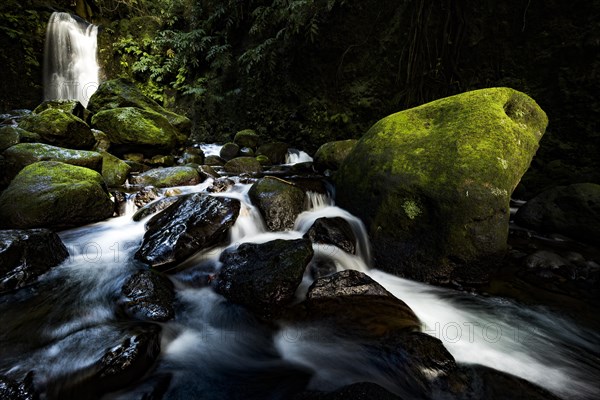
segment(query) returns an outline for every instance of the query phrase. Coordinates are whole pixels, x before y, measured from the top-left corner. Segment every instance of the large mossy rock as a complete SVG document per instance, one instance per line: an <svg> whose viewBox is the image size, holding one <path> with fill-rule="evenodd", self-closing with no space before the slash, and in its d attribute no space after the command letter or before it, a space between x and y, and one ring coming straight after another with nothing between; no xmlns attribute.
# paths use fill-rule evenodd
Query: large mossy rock
<svg viewBox="0 0 600 400"><path fill-rule="evenodd" d="M580 183L567 186L559 186L543 192L529 201L519 209L515 216L515 223L539 231L550 233L559 233L581 241L600 245L600 185L591 183Z"/></svg>
<svg viewBox="0 0 600 400"><path fill-rule="evenodd" d="M44 227L57 229L82 225L108 218L113 215L113 204L110 199L102 176L97 172L86 168L53 161L41 161L26 167L19 173L0 197L0 226L8 228L31 228Z"/></svg>
<svg viewBox="0 0 600 400"><path fill-rule="evenodd" d="M124 161L105 151L100 152L103 161L101 173L108 187L122 186L125 183L132 168Z"/></svg>
<svg viewBox="0 0 600 400"><path fill-rule="evenodd" d="M295 220L299 213L303 211L305 196L303 190L292 184L279 178L271 177L265 177L254 183L249 192L249 196L253 204L257 206L265 221L267 226L271 231L288 230L293 229Z"/></svg>
<svg viewBox="0 0 600 400"><path fill-rule="evenodd" d="M180 166L176 167L157 168L140 174L131 178L131 184L138 185L159 187L163 188L176 186L193 185L200 183L200 176L196 169L186 166Z"/></svg>
<svg viewBox="0 0 600 400"><path fill-rule="evenodd" d="M128 150L133 149L144 152L154 152L169 151L173 149L182 142L182 138L180 134L168 121L165 117L160 114L153 111L144 110L134 107L124 107L101 111L95 114L92 118L92 126L96 129L98 129L105 133L111 143L111 152L117 144L123 149Z"/></svg>
<svg viewBox="0 0 600 400"><path fill-rule="evenodd" d="M262 166L256 158L252 157L237 157L233 159L228 161L224 166L224 170L228 173L237 174L237 175L246 173L247 174L254 174L262 172L263 170Z"/></svg>
<svg viewBox="0 0 600 400"><path fill-rule="evenodd" d="M187 195L180 196L176 202L160 213L151 218L146 224L147 229L140 247L136 253L135 258L159 270L164 270L186 259L199 251L224 242L227 237L228 230L236 220L239 214L240 204L238 200L221 197L213 197L199 192Z"/></svg>
<svg viewBox="0 0 600 400"><path fill-rule="evenodd" d="M41 275L65 260L69 254L66 248L56 233L46 229L33 229L29 230L0 230L0 293L2 293L25 286L33 282Z"/></svg>
<svg viewBox="0 0 600 400"><path fill-rule="evenodd" d="M314 158L314 165L319 170L324 170L328 169L333 170L337 170L356 145L358 141L355 139L347 139L349 140L344 140L325 143L316 151Z"/></svg>
<svg viewBox="0 0 600 400"><path fill-rule="evenodd" d="M103 160L101 154L93 151L67 149L42 143L22 143L13 146L6 150L3 154L9 165L9 170L12 176L16 176L18 172L28 165L41 161L57 161L72 165L80 166L94 170L98 172L102 172Z"/></svg>
<svg viewBox="0 0 600 400"><path fill-rule="evenodd" d="M63 111L74 115L84 121L85 121L89 113L83 105L77 100L48 100L45 101L33 110L33 114L37 114L41 113L46 110L51 109L58 109Z"/></svg>
<svg viewBox="0 0 600 400"><path fill-rule="evenodd" d="M495 88L473 91L442 99L386 117L375 124L359 141L338 171L336 200L340 206L359 216L365 223L372 239L376 265L384 270L423 281L444 281L456 273L460 279L478 281L485 278L485 271L475 271L475 262L487 259L505 251L507 244L510 195L527 169L547 125L547 116L534 101L524 94L508 88ZM469 264L470 268L455 268Z"/></svg>
<svg viewBox="0 0 600 400"><path fill-rule="evenodd" d="M213 283L215 290L233 302L245 306L260 317L269 319L278 315L285 306L292 302L296 289L300 285L305 270L313 255L313 250L311 242L305 239L291 240L277 240L259 244L251 243L243 243L237 249L227 250L221 254L220 260L223 264L217 278Z"/></svg>
<svg viewBox="0 0 600 400"><path fill-rule="evenodd" d="M128 107L135 107L144 110L157 112L167 119L171 125L187 138L191 131L192 123L190 119L186 117L167 110L153 100L146 96L133 84L124 79L116 79L103 82L94 93L91 97L87 107L93 114L105 110Z"/></svg>
<svg viewBox="0 0 600 400"><path fill-rule="evenodd" d="M94 136L89 126L81 119L69 112L59 109L49 108L38 114L32 114L24 119L19 123L19 127L25 130L38 134L43 142L62 147L77 149L91 149L95 142Z"/></svg>
<svg viewBox="0 0 600 400"><path fill-rule="evenodd" d="M238 145L242 148L248 148L255 149L259 146L260 139L259 135L252 129L243 129L245 130L238 131L235 135L233 142Z"/></svg>

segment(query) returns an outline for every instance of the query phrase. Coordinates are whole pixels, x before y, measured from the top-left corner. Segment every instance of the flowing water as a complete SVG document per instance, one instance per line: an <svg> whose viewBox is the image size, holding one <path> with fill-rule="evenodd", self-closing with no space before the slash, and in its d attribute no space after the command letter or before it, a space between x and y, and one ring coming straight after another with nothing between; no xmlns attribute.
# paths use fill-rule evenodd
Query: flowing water
<svg viewBox="0 0 600 400"><path fill-rule="evenodd" d="M259 212L248 200L249 185L237 183L228 192L214 195L234 197L242 202L240 216L230 232L230 244L199 254L186 263L193 265L208 263L217 268L219 254L226 247L246 242L263 242L279 238L299 238L319 217L343 217L349 222L357 238L358 255L348 254L333 246L315 246L315 252L334 261L338 270L351 268L364 271L412 308L423 323L423 331L442 340L458 362L483 364L530 380L566 398L581 399L598 399L598 334L581 328L566 318L540 308L523 306L506 299L489 297L433 287L399 278L370 268L369 242L359 219L334 205L327 195L309 193L305 212L298 217L293 232L267 232ZM156 367L145 381L125 391L106 395L105 399L136 399L157 381L166 380L169 384L164 399L253 399L284 398L308 384L311 389L332 390L342 385L370 380L400 394L403 390L359 344L347 339L334 340L327 332L282 324L275 330L258 321L242 307L231 304L208 287L194 287L176 275L171 276L177 290L175 319L162 325L161 353ZM114 310L121 287L129 275L144 267L132 258L142 239L145 221L135 222L127 215L103 222L62 232L61 237L69 250L70 258L43 277L34 288L21 290L0 300L0 372L18 379L33 369L36 386L43 389L47 382L91 364L122 339L122 323ZM298 292L305 291L310 281L308 275ZM187 191L202 190L190 186Z"/></svg>
<svg viewBox="0 0 600 400"><path fill-rule="evenodd" d="M77 99L86 107L91 96L97 89L99 82L98 74L99 68L96 57L98 27L76 18L67 13L55 12L51 15L47 28L44 57L44 76L45 100Z"/></svg>

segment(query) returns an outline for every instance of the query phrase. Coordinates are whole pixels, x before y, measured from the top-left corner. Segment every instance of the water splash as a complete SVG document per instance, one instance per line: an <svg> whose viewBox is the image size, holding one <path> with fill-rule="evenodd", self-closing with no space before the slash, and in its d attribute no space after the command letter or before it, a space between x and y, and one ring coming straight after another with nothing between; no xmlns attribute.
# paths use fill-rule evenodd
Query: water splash
<svg viewBox="0 0 600 400"><path fill-rule="evenodd" d="M295 149L289 149L285 157L285 165L292 165L300 163L308 162L312 162L313 158L309 155L306 152Z"/></svg>
<svg viewBox="0 0 600 400"><path fill-rule="evenodd" d="M99 80L98 75L99 68L96 57L97 47L97 26L89 24L66 13L54 12L51 16L47 27L44 60L44 74L45 100L77 99L86 107L91 96L97 89Z"/></svg>

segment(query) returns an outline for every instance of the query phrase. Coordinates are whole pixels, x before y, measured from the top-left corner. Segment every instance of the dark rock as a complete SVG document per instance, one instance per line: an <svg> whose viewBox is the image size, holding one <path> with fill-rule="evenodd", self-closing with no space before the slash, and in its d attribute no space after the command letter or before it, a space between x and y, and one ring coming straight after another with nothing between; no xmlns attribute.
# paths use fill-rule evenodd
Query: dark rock
<svg viewBox="0 0 600 400"><path fill-rule="evenodd" d="M158 168L147 171L136 176L131 176L130 183L134 185L151 186L162 188L187 185L195 185L200 183L200 177L197 171L193 168L185 166L179 166L175 167Z"/></svg>
<svg viewBox="0 0 600 400"><path fill-rule="evenodd" d="M327 276L331 275L337 272L337 268L335 262L328 258L324 258L315 256L309 266L309 268L312 278L316 280L316 279Z"/></svg>
<svg viewBox="0 0 600 400"><path fill-rule="evenodd" d="M255 155L255 153L253 149L248 147L242 147L239 152L240 156L245 157L254 157Z"/></svg>
<svg viewBox="0 0 600 400"><path fill-rule="evenodd" d="M370 382L360 382L345 386L331 392L307 391L293 396L292 400L371 400L375 399L382 400L402 400L402 398L390 392L377 384Z"/></svg>
<svg viewBox="0 0 600 400"><path fill-rule="evenodd" d="M316 220L309 230L305 233L304 237L310 239L313 243L326 244L330 244L338 247L350 254L356 254L356 238L350 225L346 220L340 217L335 217L333 218L320 218Z"/></svg>
<svg viewBox="0 0 600 400"><path fill-rule="evenodd" d="M214 155L209 155L205 157L205 159L204 163L209 166L223 166L225 163L225 159L224 161L221 157Z"/></svg>
<svg viewBox="0 0 600 400"><path fill-rule="evenodd" d="M154 214L167 208L178 200L178 196L173 196L169 197L164 197L152 202L145 205L138 210L136 212L131 218L135 221L139 221L148 216Z"/></svg>
<svg viewBox="0 0 600 400"><path fill-rule="evenodd" d="M134 203L138 208L142 208L147 204L159 198L161 196L157 188L151 187L144 187L137 192L134 197Z"/></svg>
<svg viewBox="0 0 600 400"><path fill-rule="evenodd" d="M37 133L41 138L43 142L61 147L76 149L91 149L95 142L94 136L90 128L84 121L72 114L58 109L48 109L38 114L33 114L21 121L19 127L27 131Z"/></svg>
<svg viewBox="0 0 600 400"><path fill-rule="evenodd" d="M9 126L0 127L0 153L7 149L21 142L21 132L25 132L24 130L16 127Z"/></svg>
<svg viewBox="0 0 600 400"><path fill-rule="evenodd" d="M183 261L198 251L223 242L226 238L228 230L236 220L240 209L239 201L230 198L214 197L199 193L195 193L187 195L180 196L176 202L165 210L150 219L146 224L147 229L141 247L135 254L135 258L144 262L155 268L163 270Z"/></svg>
<svg viewBox="0 0 600 400"><path fill-rule="evenodd" d="M236 157L227 162L224 166L224 170L229 173L238 174L253 174L262 172L262 167L258 161L253 157Z"/></svg>
<svg viewBox="0 0 600 400"><path fill-rule="evenodd" d="M60 228L77 226L102 220L111 217L113 213L113 204L110 199L102 175L90 169L52 161L42 161L27 166L19 173L0 197L0 225L10 228L33 228L37 227Z"/></svg>
<svg viewBox="0 0 600 400"><path fill-rule="evenodd" d="M314 165L317 170L322 171L328 169L333 170L337 170L356 145L359 140L352 139L346 140L325 143L318 149L314 156Z"/></svg>
<svg viewBox="0 0 600 400"><path fill-rule="evenodd" d="M184 151L178 161L178 164L182 165L189 164L196 164L200 165L204 164L205 157L203 151L200 149L192 147L187 147Z"/></svg>
<svg viewBox="0 0 600 400"><path fill-rule="evenodd" d="M273 164L283 164L288 151L289 145L285 143L281 142L273 142L264 144L259 147L256 152L257 156L263 155L267 157Z"/></svg>
<svg viewBox="0 0 600 400"><path fill-rule="evenodd" d="M0 293L2 293L25 286L35 281L41 275L62 262L69 256L68 251L56 233L46 229L33 229L29 230L0 230Z"/></svg>
<svg viewBox="0 0 600 400"><path fill-rule="evenodd" d="M172 282L165 276L158 272L150 270L141 270L133 274L124 284L121 290L124 297L118 302L127 315L134 318L142 320L162 322L170 320L174 317L174 310L173 306L174 296L174 291Z"/></svg>
<svg viewBox="0 0 600 400"><path fill-rule="evenodd" d="M272 177L265 177L256 182L251 188L249 194L252 203L257 206L265 220L268 229L272 231L289 230L293 229L296 217L303 211L304 205L304 192L293 184L278 178Z"/></svg>
<svg viewBox="0 0 600 400"><path fill-rule="evenodd" d="M225 177L221 177L214 180L212 186L208 188L208 191L214 193L221 193L226 191L234 185L235 183L234 181L230 179Z"/></svg>
<svg viewBox="0 0 600 400"><path fill-rule="evenodd" d="M89 111L88 113L86 109L79 101L75 100L46 100L33 110L33 114L38 114L48 109L58 109L63 111L74 115L84 121L86 121Z"/></svg>
<svg viewBox="0 0 600 400"><path fill-rule="evenodd" d="M96 129L92 129L92 132L96 142L93 147L92 150L100 152L103 151L107 152L110 148L111 142L110 144L110 140L108 137L105 133L101 131Z"/></svg>
<svg viewBox="0 0 600 400"><path fill-rule="evenodd" d="M228 161L234 158L238 155L240 148L237 144L229 142L229 143L224 144L221 149L219 155L223 160Z"/></svg>
<svg viewBox="0 0 600 400"><path fill-rule="evenodd" d="M246 129L237 132L234 138L233 142L242 148L247 147L245 148L256 149L260 141L260 137L254 130L250 129Z"/></svg>
<svg viewBox="0 0 600 400"><path fill-rule="evenodd" d="M254 158L263 166L267 166L272 164L271 160L265 155L258 155Z"/></svg>
<svg viewBox="0 0 600 400"><path fill-rule="evenodd" d="M324 277L317 280L312 284L307 295L307 300L314 300L344 296L357 296L357 295L394 297L394 296L378 283L363 273L353 270L344 270L332 276Z"/></svg>
<svg viewBox="0 0 600 400"><path fill-rule="evenodd" d="M561 186L545 191L529 201L518 210L515 216L515 222L519 225L539 231L550 233L560 233L575 239L594 244L600 244L600 185L591 183L582 183L566 186Z"/></svg>
<svg viewBox="0 0 600 400"><path fill-rule="evenodd" d="M120 186L125 183L129 174L132 169L126 162L116 157L109 153L102 151L101 153L103 162L102 163L102 175L106 183L110 187Z"/></svg>
<svg viewBox="0 0 600 400"><path fill-rule="evenodd" d="M174 156L170 155L155 155L150 159L148 163L152 166L157 167L170 167L174 165L175 164L175 160Z"/></svg>
<svg viewBox="0 0 600 400"><path fill-rule="evenodd" d="M208 165L202 165L197 168L197 170L200 176L203 181L209 178L219 178L220 176L215 170L215 169Z"/></svg>
<svg viewBox="0 0 600 400"><path fill-rule="evenodd" d="M294 298L295 291L301 282L305 270L313 255L312 245L309 240L299 239L297 240L276 240L262 244L243 243L237 249L224 251L219 259L223 264L221 269L213 283L215 290L234 303L243 305L261 317L268 319L278 315Z"/></svg>
<svg viewBox="0 0 600 400"><path fill-rule="evenodd" d="M38 400L38 395L35 390L33 384L33 372L29 372L25 377L22 382L17 382L4 375L0 375L0 398L8 400Z"/></svg>

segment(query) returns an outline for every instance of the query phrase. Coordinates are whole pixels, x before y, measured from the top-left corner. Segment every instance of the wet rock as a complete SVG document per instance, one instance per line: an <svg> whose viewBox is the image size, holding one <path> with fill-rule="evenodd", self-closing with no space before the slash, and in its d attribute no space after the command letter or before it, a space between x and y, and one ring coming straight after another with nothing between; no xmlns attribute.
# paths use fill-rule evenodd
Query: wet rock
<svg viewBox="0 0 600 400"><path fill-rule="evenodd" d="M163 210L167 208L178 200L178 197L174 196L164 197L152 202L145 205L138 210L136 212L131 218L135 221L139 221L150 215L154 214Z"/></svg>
<svg viewBox="0 0 600 400"><path fill-rule="evenodd" d="M493 261L506 252L510 211L509 205L510 195L529 166L548 122L547 116L534 100L524 94L509 88L491 88L462 93L391 115L377 122L358 142L336 173L336 203L360 218L365 224L372 239L376 266L390 272L422 281L443 282L454 279L472 282L486 281L494 265Z"/></svg>
<svg viewBox="0 0 600 400"><path fill-rule="evenodd" d="M238 131L235 136L233 142L242 148L247 147L245 148L256 149L260 141L260 137L254 130L250 129L243 129L245 130Z"/></svg>
<svg viewBox="0 0 600 400"><path fill-rule="evenodd" d="M39 398L34 388L33 381L33 372L29 372L25 377L22 382L17 382L6 376L0 374L0 398L8 400L35 400Z"/></svg>
<svg viewBox="0 0 600 400"><path fill-rule="evenodd" d="M0 225L9 228L33 228L37 227L60 228L78 226L112 217L113 211L113 204L110 199L102 175L90 169L52 161L42 161L27 166L19 173L0 197Z"/></svg>
<svg viewBox="0 0 600 400"><path fill-rule="evenodd" d="M209 192L216 193L221 193L226 191L234 185L235 183L234 181L230 179L225 177L221 177L214 180L213 184L208 189Z"/></svg>
<svg viewBox="0 0 600 400"><path fill-rule="evenodd" d="M285 306L293 300L295 292L301 281L305 270L313 255L312 245L309 240L300 239L296 240L276 240L261 244L243 243L236 249L227 250L221 254L220 260L223 265L217 277L212 283L216 291L234 303L243 305L261 317L269 319L279 314Z"/></svg>
<svg viewBox="0 0 600 400"><path fill-rule="evenodd" d="M243 157L254 157L255 155L255 153L253 149L248 147L242 147L239 152L239 155Z"/></svg>
<svg viewBox="0 0 600 400"><path fill-rule="evenodd" d="M25 118L20 122L19 127L25 130L38 134L41 138L43 142L57 146L74 149L91 149L96 141L90 128L84 121L72 114L58 109L48 109L38 114L33 114Z"/></svg>
<svg viewBox="0 0 600 400"><path fill-rule="evenodd" d="M56 233L46 229L32 229L28 230L0 230L0 293L4 293L27 285L37 280L39 276L63 262L69 255L68 251Z"/></svg>
<svg viewBox="0 0 600 400"><path fill-rule="evenodd" d="M295 395L291 400L371 400L375 399L382 400L402 400L402 398L390 392L377 384L370 382L360 382L345 386L331 392L308 391Z"/></svg>
<svg viewBox="0 0 600 400"><path fill-rule="evenodd" d="M221 148L219 155L223 160L227 161L231 160L237 156L239 152L240 148L237 144L229 142L230 143L225 143Z"/></svg>
<svg viewBox="0 0 600 400"><path fill-rule="evenodd" d="M337 171L343 162L357 144L358 140L350 139L346 140L324 143L316 152L314 158L314 165L317 170L322 171L327 169Z"/></svg>
<svg viewBox="0 0 600 400"><path fill-rule="evenodd" d="M285 143L281 142L273 142L264 144L259 147L256 152L257 156L263 155L269 158L270 161L274 164L283 164L288 151L289 145Z"/></svg>
<svg viewBox="0 0 600 400"><path fill-rule="evenodd" d="M355 296L360 295L393 297L394 296L378 283L363 273L353 270L346 270L338 273L333 276L324 277L317 280L312 284L307 295L307 300L314 300L344 296Z"/></svg>
<svg viewBox="0 0 600 400"><path fill-rule="evenodd" d="M131 177L130 183L134 185L147 186L152 186L160 188L188 185L195 185L200 183L200 177L197 171L193 168L185 166L176 166L178 167L157 168Z"/></svg>
<svg viewBox="0 0 600 400"><path fill-rule="evenodd" d="M293 184L278 178L272 177L266 177L257 181L251 188L249 192L249 196L253 204L257 207L264 218L268 229L272 231L289 230L293 229L296 217L303 211L304 205L304 192Z"/></svg>
<svg viewBox="0 0 600 400"><path fill-rule="evenodd" d="M348 253L352 254L356 254L356 239L349 223L344 219L340 217L328 218L323 217L316 220L309 230L305 233L304 237L310 239L313 243L326 244L330 244L338 247Z"/></svg>
<svg viewBox="0 0 600 400"><path fill-rule="evenodd" d="M204 163L209 166L223 166L225 163L225 159L224 161L221 157L214 155L209 155L205 157L205 159Z"/></svg>
<svg viewBox="0 0 600 400"><path fill-rule="evenodd" d="M538 251L528 256L525 260L525 265L529 268L555 269L562 266L566 266L570 264L569 262L557 254L546 250L541 250L543 251Z"/></svg>
<svg viewBox="0 0 600 400"><path fill-rule="evenodd" d="M146 224L146 230L141 247L135 254L135 258L159 270L163 270L183 261L195 253L203 249L222 243L226 238L228 230L233 224L239 214L240 206L239 201L230 198L214 197L200 193L194 193L187 195L180 196L175 203L160 213L151 218Z"/></svg>
<svg viewBox="0 0 600 400"><path fill-rule="evenodd" d="M315 256L311 262L309 266L309 270L313 279L317 279L322 277L329 276L337 272L337 268L335 263L331 259L319 257Z"/></svg>
<svg viewBox="0 0 600 400"><path fill-rule="evenodd" d="M561 186L553 188L541 193L529 201L518 210L515 216L515 222L522 226L542 232L563 234L572 238L597 245L600 245L600 185L591 183L580 183L567 186Z"/></svg>
<svg viewBox="0 0 600 400"><path fill-rule="evenodd" d="M208 165L202 165L197 168L197 170L200 176L203 181L209 178L211 178L215 179L220 177L220 176L215 170L215 169Z"/></svg>
<svg viewBox="0 0 600 400"><path fill-rule="evenodd" d="M0 127L0 153L7 149L21 142L21 132L25 132L24 130L16 127L9 126Z"/></svg>
<svg viewBox="0 0 600 400"><path fill-rule="evenodd" d="M172 282L165 276L156 271L148 270L141 270L133 274L124 284L121 290L123 297L119 302L120 306L128 316L141 320L162 322L170 320L174 317L174 310L173 306L174 296L174 290Z"/></svg>
<svg viewBox="0 0 600 400"><path fill-rule="evenodd" d="M102 151L101 153L103 162L102 163L102 175L106 183L110 187L120 186L125 183L130 172L132 168L124 161L123 161L109 153Z"/></svg>
<svg viewBox="0 0 600 400"><path fill-rule="evenodd" d="M159 190L153 187L144 187L137 192L134 197L134 203L138 208L142 208L147 204L159 198L160 194Z"/></svg>
<svg viewBox="0 0 600 400"><path fill-rule="evenodd" d="M237 157L227 162L224 166L224 170L229 173L238 174L253 174L262 172L262 167L258 161L253 157Z"/></svg>
<svg viewBox="0 0 600 400"><path fill-rule="evenodd" d="M196 164L200 165L204 164L205 157L203 151L200 149L192 147L187 147L184 151L178 161L178 164L182 165L189 164Z"/></svg>

